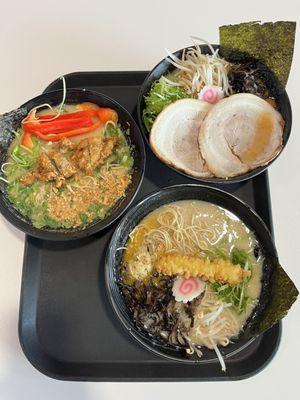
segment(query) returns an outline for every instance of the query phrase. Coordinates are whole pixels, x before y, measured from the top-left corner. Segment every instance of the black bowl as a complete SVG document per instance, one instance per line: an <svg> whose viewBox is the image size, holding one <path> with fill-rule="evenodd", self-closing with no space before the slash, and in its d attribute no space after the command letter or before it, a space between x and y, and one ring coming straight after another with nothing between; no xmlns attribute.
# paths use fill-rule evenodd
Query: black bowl
<svg viewBox="0 0 300 400"><path fill-rule="evenodd" d="M81 238L89 236L106 228L120 217L123 212L127 209L133 200L140 186L143 177L145 165L145 150L142 136L137 125L129 113L119 103L104 95L91 91L83 89L67 89L66 102L68 104L84 102L91 102L97 104L102 107L109 107L114 109L118 113L119 123L126 131L129 127L129 134L126 138L133 149L132 153L134 161L132 177L132 181L126 191L126 196L118 201L111 209L108 216L102 220L96 220L87 226L81 229L65 229L37 228L32 225L29 219L20 214L8 199L4 182L0 181L0 210L4 217L17 228L32 236L48 240L68 240ZM8 147L14 138L12 130L18 128L22 120L32 108L38 105L46 103L54 106L60 103L63 95L62 90L57 90L40 95L29 101L24 104L16 110L2 116L0 120L0 166L6 160Z"/></svg>
<svg viewBox="0 0 300 400"><path fill-rule="evenodd" d="M264 64L244 53L233 53L232 58L228 60L234 63L249 63L259 70L263 79L276 101L278 111L280 112L285 122L285 125L283 135L283 146L279 154L265 166L258 167L244 174L230 178L199 178L189 175L182 171L170 165L165 164L170 168L180 174L198 181L208 183L229 183L240 182L251 178L259 174L268 168L269 165L279 156L286 144L290 135L292 123L292 112L290 102L286 91L281 90L277 79L274 75ZM149 133L143 121L142 116L145 105L144 97L149 91L153 82L157 80L162 76L174 70L174 66L168 62L167 58L164 59L158 63L146 77L141 87L137 103L137 114L140 128L152 152L152 149L149 142ZM211 54L210 48L206 45L200 45L203 54ZM189 46L188 48L182 49L172 53L179 58L181 58L183 51L194 46ZM218 49L219 45L213 45L213 49Z"/></svg>
<svg viewBox="0 0 300 400"><path fill-rule="evenodd" d="M255 338L249 337L247 333L263 313L268 302L270 293L270 281L272 272L278 262L276 249L272 237L265 224L257 214L245 203L224 191L210 187L190 184L191 185L177 185L165 188L159 191L144 197L141 201L128 211L119 224L114 233L109 244L106 256L105 270L106 286L112 306L123 325L138 342L152 352L160 356L177 361L189 363L208 363L218 361L214 351L203 348L203 356L200 360L196 355L187 355L182 348L165 344L161 341L152 338L143 331L137 328L127 307L119 285L120 279L119 272L122 258L123 248L127 241L130 233L137 224L148 214L162 205L181 200L203 200L220 206L230 211L242 220L255 234L264 257L261 295L258 304L247 321L244 331L234 343L220 349L224 359L231 357L247 347Z"/></svg>

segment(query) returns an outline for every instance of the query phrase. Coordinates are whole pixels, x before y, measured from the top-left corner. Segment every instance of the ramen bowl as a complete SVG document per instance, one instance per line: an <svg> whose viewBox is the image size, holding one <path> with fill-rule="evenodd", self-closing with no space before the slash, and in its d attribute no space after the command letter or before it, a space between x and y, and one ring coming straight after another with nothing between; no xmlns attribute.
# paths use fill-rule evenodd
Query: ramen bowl
<svg viewBox="0 0 300 400"><path fill-rule="evenodd" d="M224 361L248 347L256 338L251 333L252 328L263 314L269 300L271 275L273 270L278 262L276 249L270 233L265 224L257 214L245 203L224 191L210 187L190 184L192 185L179 185L168 187L145 197L129 210L118 225L112 237L107 249L105 269L106 285L111 304L120 323L139 344L150 351L162 357L177 361L188 363L207 363L216 362L218 359L214 351L205 347L201 347L202 357L187 351L183 347L165 342L161 338L149 333L144 327L136 323L134 316L134 308L128 307L123 291L124 284L122 276L122 267L125 247L134 228L150 213L161 207L175 202L186 201L202 201L222 208L232 216L241 220L254 235L259 247L259 251L263 256L260 294L257 302L239 335L226 347L219 346Z"/></svg>
<svg viewBox="0 0 300 400"><path fill-rule="evenodd" d="M271 71L261 62L246 54L237 52L232 54L232 59L228 60L236 64L243 63L241 64L250 65L254 69L258 71L260 78L266 85L276 103L276 107L284 120L284 124L281 148L271 160L247 172L235 176L223 178L215 176L210 177L198 176L189 173L189 168L181 166L179 168L178 159L175 163L174 155L167 157L166 153L167 149L159 149L159 145L158 135L155 143L150 137L150 132L147 128L143 119L143 113L146 107L145 97L150 91L152 84L167 74L174 72L175 68L170 62L167 57L160 61L149 73L142 84L138 98L137 105L137 114L140 128L149 147L160 160L162 162L177 173L196 180L202 183L213 183L222 184L239 182L250 179L266 170L278 157L285 147L289 139L292 125L292 112L289 98L285 90L282 89L277 79ZM189 49L195 48L191 46L174 52L173 55L181 60L183 54ZM207 45L200 45L202 54L211 54L211 51ZM184 146L179 145L181 139L177 137L178 145L178 149ZM218 45L213 45L214 50L220 49ZM166 142L170 148L170 138ZM157 120L165 109L155 118ZM184 115L182 115L181 121L184 119ZM171 117L174 119L175 114ZM187 119L191 118L188 115ZM197 144L192 147L197 147Z"/></svg>
<svg viewBox="0 0 300 400"><path fill-rule="evenodd" d="M124 109L121 105L114 100L102 94L84 89L67 89L66 93L65 104L72 105L80 103L92 103L100 107L109 108L113 109L118 115L118 122L122 130L127 132L125 139L131 150L131 154L133 161L131 180L127 188L124 196L119 198L114 204L104 218L100 219L96 219L82 227L54 228L50 228L46 226L40 228L33 225L30 219L21 214L10 200L6 189L8 184L1 180L0 183L0 211L5 218L17 228L25 233L38 238L49 240L67 240L83 238L94 234L105 229L120 217L125 210L129 207L135 196L141 183L143 177L145 164L145 151L142 137L138 127L128 111ZM2 165L7 161L10 145L15 138L15 131L19 128L24 117L36 106L47 104L53 107L60 105L63 95L63 90L57 90L40 95L30 100L15 110L2 116L0 122L0 164Z"/></svg>

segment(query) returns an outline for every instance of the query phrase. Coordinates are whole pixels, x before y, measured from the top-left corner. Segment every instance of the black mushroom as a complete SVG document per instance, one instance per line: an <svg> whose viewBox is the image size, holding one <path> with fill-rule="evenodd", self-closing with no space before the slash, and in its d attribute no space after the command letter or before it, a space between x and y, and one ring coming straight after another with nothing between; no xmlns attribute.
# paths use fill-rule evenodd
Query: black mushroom
<svg viewBox="0 0 300 400"><path fill-rule="evenodd" d="M190 349L191 345L188 337L188 333L194 322L194 313L195 307L201 302L201 297L185 304L181 302L176 302L172 294L173 278L156 274L151 277L149 282L145 283L136 280L132 285L126 285L121 280L120 285L126 303L133 317L136 327L158 341L162 341L172 346L181 347L185 349Z"/></svg>

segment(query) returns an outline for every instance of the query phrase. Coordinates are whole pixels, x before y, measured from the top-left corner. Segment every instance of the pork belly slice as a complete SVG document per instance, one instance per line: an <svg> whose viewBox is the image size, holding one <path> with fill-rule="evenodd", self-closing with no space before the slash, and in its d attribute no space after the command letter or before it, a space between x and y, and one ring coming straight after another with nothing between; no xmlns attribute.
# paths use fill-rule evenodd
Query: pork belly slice
<svg viewBox="0 0 300 400"><path fill-rule="evenodd" d="M76 169L72 163L63 155L60 152L54 151L49 154L49 158L50 158L52 162L54 162L56 167L59 172L64 178L68 178L72 176L76 173Z"/></svg>
<svg viewBox="0 0 300 400"><path fill-rule="evenodd" d="M218 102L215 106L210 109L201 126L199 136L199 144L202 155L206 161L209 169L217 176L225 178L237 176L255 168L261 166L268 164L280 151L282 147L284 121L280 113L276 110L266 101L255 95L246 93L242 93L233 95Z"/></svg>
<svg viewBox="0 0 300 400"><path fill-rule="evenodd" d="M208 177L212 176L200 152L198 142L198 138L200 127L204 118L208 111L212 106L208 103L201 100L191 99L183 99L175 102L168 106L159 114L152 127L150 134L150 144L157 157L167 164L190 175L197 177Z"/></svg>

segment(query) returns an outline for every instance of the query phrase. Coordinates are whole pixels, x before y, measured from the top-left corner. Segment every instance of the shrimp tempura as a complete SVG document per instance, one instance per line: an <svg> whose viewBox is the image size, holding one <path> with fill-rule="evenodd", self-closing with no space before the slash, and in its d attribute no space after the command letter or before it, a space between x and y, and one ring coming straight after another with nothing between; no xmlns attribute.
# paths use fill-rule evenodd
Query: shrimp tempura
<svg viewBox="0 0 300 400"><path fill-rule="evenodd" d="M164 275L172 276L173 275L181 275L188 279L191 277L198 277L205 281L214 282L222 282L234 285L241 283L244 277L247 277L251 275L251 271L245 270L238 264L234 265L229 261L221 259L213 259L215 260L204 259L171 253L169 254L165 254L159 257L155 264L156 271Z"/></svg>

